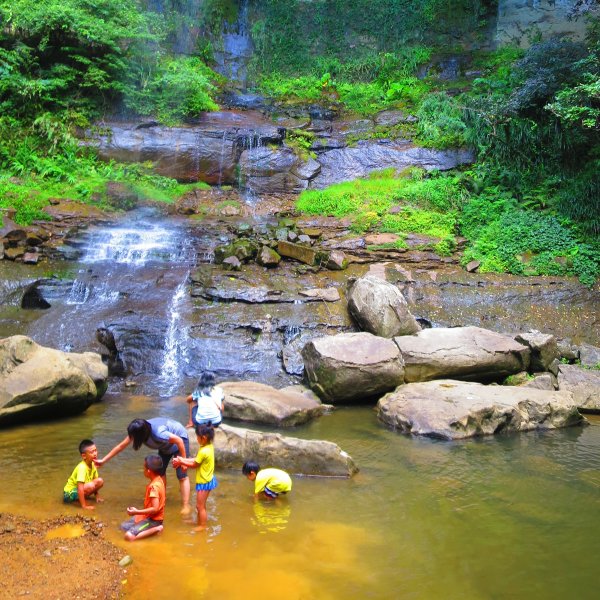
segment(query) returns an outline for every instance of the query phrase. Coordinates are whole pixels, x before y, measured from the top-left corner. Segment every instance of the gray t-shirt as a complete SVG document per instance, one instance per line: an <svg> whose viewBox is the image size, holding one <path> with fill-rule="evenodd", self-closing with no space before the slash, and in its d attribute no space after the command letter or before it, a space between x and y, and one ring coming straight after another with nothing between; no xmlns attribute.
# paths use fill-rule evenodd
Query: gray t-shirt
<svg viewBox="0 0 600 600"><path fill-rule="evenodd" d="M165 454L176 454L178 451L177 445L169 443L169 439L173 434L184 439L188 439L188 432L182 424L175 420L161 417L151 419L147 419L151 426L151 434L144 444L149 448L157 450Z"/></svg>

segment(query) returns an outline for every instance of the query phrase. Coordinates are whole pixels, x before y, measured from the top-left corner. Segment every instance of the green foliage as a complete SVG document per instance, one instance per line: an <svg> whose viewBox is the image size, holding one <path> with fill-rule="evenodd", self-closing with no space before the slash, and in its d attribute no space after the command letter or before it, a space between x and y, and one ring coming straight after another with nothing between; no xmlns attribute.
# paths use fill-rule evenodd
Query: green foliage
<svg viewBox="0 0 600 600"><path fill-rule="evenodd" d="M98 110L116 96L120 74L126 69L124 42L143 38L147 30L144 14L139 11L134 0L46 0L42 2L31 0L0 0L0 20L4 24L0 38L0 70L2 77L0 88L0 107L15 116L32 117L42 111L71 109Z"/></svg>
<svg viewBox="0 0 600 600"><path fill-rule="evenodd" d="M372 173L368 179L360 179L333 185L323 190L309 190L302 193L297 202L297 209L312 214L320 214L351 218L353 231L361 233L371 230L398 233L420 233L440 238L439 251L445 254L450 253L454 246L453 236L456 228L457 218L456 209L462 204L465 192L461 189L459 177L437 176L425 177L421 170L412 170L403 177L395 177L392 169ZM389 212L393 205L397 207L393 214Z"/></svg>
<svg viewBox="0 0 600 600"><path fill-rule="evenodd" d="M462 109L455 100L444 93L432 93L427 96L421 104L418 111L417 136L419 143L426 147L432 147L441 149L465 145L465 133L466 127L462 117Z"/></svg>
<svg viewBox="0 0 600 600"><path fill-rule="evenodd" d="M198 57L162 57L151 65L145 65L146 73L143 77L141 70L130 73L130 84L123 86L125 106L140 114L154 116L164 123L172 124L190 116L196 116L203 111L217 110L218 106L212 98L216 90L214 83L223 79L206 66Z"/></svg>
<svg viewBox="0 0 600 600"><path fill-rule="evenodd" d="M306 160L310 157L314 157L314 153L310 149L314 141L314 134L311 132L299 129L289 129L286 134L286 144L290 147L304 160Z"/></svg>
<svg viewBox="0 0 600 600"><path fill-rule="evenodd" d="M600 253L587 244L579 242L570 231L553 216L529 211L507 210L480 231L472 246L466 250L462 260L465 264L473 259L481 262L480 272L491 271L530 275L578 275L584 284L592 284L600 274Z"/></svg>
<svg viewBox="0 0 600 600"><path fill-rule="evenodd" d="M596 176L600 145L596 127L597 92L595 83L600 76L597 45L589 48L567 41L550 40L533 46L509 69L501 69L478 80L468 98L463 118L466 125L465 139L478 150L480 159L487 167L487 186L499 185L511 190L522 207L549 208L574 221L581 230L590 234L597 234L599 227L600 192Z"/></svg>
<svg viewBox="0 0 600 600"><path fill-rule="evenodd" d="M310 2L302 0L261 0L252 6L254 21L252 36L256 52L253 61L253 73L277 72L292 76L304 75L313 63L321 73L328 72L335 78L346 82L375 81L381 73L384 79L391 80L414 74L416 66L428 60L430 56L418 50L423 40L440 42L450 35L471 32L485 26L480 20L486 9L486 3L478 0L457 0L451 3L444 0L402 0L333 0ZM407 68L403 71L396 63L398 57ZM417 58L411 65L412 55Z"/></svg>
<svg viewBox="0 0 600 600"><path fill-rule="evenodd" d="M447 238L455 233L457 219L454 210L446 213L441 213L429 210L422 210L407 206L398 213L385 215L382 220L381 225L381 231L393 233L407 232L418 233L443 238ZM449 247L448 241L444 246L444 251L446 254Z"/></svg>

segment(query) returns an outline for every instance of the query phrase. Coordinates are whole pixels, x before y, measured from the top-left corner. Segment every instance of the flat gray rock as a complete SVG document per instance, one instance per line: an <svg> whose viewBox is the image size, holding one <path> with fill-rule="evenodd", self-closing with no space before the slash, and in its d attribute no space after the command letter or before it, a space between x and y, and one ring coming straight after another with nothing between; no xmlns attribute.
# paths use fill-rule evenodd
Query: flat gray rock
<svg viewBox="0 0 600 600"><path fill-rule="evenodd" d="M425 329L412 336L400 336L393 338L400 350L405 364L405 379L407 383L446 378L484 382L499 381L508 376L528 369L530 357L529 349L508 336L478 327L457 327L455 328L437 328Z"/></svg>
<svg viewBox="0 0 600 600"><path fill-rule="evenodd" d="M586 421L578 411L572 393L562 391L548 391L530 388L487 385L445 379L428 382L414 383L399 387L379 400L377 407L378 418L387 425L401 432L450 440L454 440L503 432L526 431L536 429L552 429L580 424Z"/></svg>
<svg viewBox="0 0 600 600"><path fill-rule="evenodd" d="M310 398L300 392L289 389L279 389L260 383L247 381L239 382L225 382L220 385L225 394L223 410L224 417L243 421L271 424L279 426L297 426L308 422L324 413L325 407L318 399Z"/></svg>

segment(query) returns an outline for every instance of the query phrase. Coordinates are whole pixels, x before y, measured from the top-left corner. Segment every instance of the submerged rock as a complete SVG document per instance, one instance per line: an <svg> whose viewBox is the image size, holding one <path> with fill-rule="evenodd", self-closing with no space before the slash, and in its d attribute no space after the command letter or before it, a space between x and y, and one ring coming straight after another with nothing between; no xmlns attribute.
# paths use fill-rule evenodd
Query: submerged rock
<svg viewBox="0 0 600 600"><path fill-rule="evenodd" d="M264 467L275 467L283 469L293 474L313 476L340 477L349 477L358 472L358 468L352 458L335 443L322 440L307 440L286 436L276 433L269 433L234 427L222 424L215 432L214 444L216 461L219 468L226 468L240 470L245 461L254 460ZM197 440L193 434L190 438L190 454L197 452Z"/></svg>
<svg viewBox="0 0 600 600"><path fill-rule="evenodd" d="M549 391L520 387L488 386L477 383L448 380L438 380L429 382L407 384L399 387L379 400L377 407L378 418L387 425L404 433L454 440L503 432L524 431L536 429L552 429L580 424L586 421L578 411L572 393L562 391Z"/></svg>

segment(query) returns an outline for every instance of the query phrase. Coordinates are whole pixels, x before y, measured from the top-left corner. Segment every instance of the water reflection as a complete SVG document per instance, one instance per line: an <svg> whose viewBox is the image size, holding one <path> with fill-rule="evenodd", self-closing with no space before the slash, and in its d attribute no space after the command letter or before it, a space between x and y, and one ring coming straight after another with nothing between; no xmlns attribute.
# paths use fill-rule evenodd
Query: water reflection
<svg viewBox="0 0 600 600"><path fill-rule="evenodd" d="M291 508L286 497L272 502L258 499L254 503L254 513L253 524L256 525L261 533L275 533L285 529L290 518L291 512Z"/></svg>

